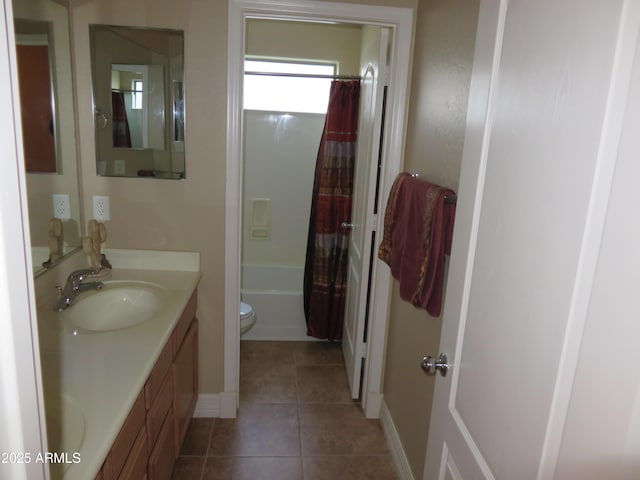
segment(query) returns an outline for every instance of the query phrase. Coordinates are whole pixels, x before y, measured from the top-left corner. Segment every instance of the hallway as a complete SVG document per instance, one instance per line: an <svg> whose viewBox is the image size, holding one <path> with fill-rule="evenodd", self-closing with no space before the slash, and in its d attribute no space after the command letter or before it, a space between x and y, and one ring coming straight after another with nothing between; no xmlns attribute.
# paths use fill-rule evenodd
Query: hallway
<svg viewBox="0 0 640 480"><path fill-rule="evenodd" d="M392 480L398 478L378 421L365 419L361 409L350 397L340 344L325 342L286 342L242 341L240 352L240 409L237 419L194 418L173 474L173 480L327 480L337 478L344 480Z"/></svg>

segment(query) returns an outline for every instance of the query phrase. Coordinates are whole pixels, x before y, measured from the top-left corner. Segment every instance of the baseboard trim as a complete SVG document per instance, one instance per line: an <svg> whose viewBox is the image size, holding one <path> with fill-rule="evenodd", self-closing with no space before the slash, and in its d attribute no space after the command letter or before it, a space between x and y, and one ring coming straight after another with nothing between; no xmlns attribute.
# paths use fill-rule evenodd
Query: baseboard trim
<svg viewBox="0 0 640 480"><path fill-rule="evenodd" d="M364 400L363 404L365 416L366 418L375 419L379 419L381 415L382 404L383 400L383 394L376 392L368 392Z"/></svg>
<svg viewBox="0 0 640 480"><path fill-rule="evenodd" d="M194 411L193 417L235 418L237 411L237 392L222 392L218 394L199 394Z"/></svg>
<svg viewBox="0 0 640 480"><path fill-rule="evenodd" d="M383 398L380 410L380 421L389 449L397 470L398 475L400 480L415 480L407 457L401 443L399 435L392 418L389 410Z"/></svg>
<svg viewBox="0 0 640 480"><path fill-rule="evenodd" d="M238 404L238 392L234 391L229 392L222 392L219 394L220 408L220 418L236 418L237 414Z"/></svg>
<svg viewBox="0 0 640 480"><path fill-rule="evenodd" d="M220 399L218 394L199 394L194 411L193 417L220 417Z"/></svg>

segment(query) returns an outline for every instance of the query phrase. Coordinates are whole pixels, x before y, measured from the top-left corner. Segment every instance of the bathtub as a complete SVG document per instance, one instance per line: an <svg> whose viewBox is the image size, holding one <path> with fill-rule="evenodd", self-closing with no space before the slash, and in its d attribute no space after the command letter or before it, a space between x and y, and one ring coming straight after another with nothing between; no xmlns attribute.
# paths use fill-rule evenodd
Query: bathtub
<svg viewBox="0 0 640 480"><path fill-rule="evenodd" d="M257 321L253 328L242 336L242 340L312 340L306 334L306 323L303 306L303 284L304 266L260 265L256 264L242 265L241 272L241 297L243 301L252 305L257 316Z"/></svg>

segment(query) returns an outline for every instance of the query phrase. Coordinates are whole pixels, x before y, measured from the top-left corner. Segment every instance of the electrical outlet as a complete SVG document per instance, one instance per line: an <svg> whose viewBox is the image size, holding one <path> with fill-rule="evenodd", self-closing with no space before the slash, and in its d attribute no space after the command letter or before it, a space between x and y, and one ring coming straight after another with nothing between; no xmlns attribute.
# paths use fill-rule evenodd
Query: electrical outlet
<svg viewBox="0 0 640 480"><path fill-rule="evenodd" d="M115 160L114 163L114 175L125 175L126 171L126 167L125 160L119 159L121 160Z"/></svg>
<svg viewBox="0 0 640 480"><path fill-rule="evenodd" d="M102 221L106 221L110 220L109 196L93 196L93 216L95 220Z"/></svg>
<svg viewBox="0 0 640 480"><path fill-rule="evenodd" d="M53 194L53 216L59 219L66 220L71 218L70 207L70 199L68 194Z"/></svg>

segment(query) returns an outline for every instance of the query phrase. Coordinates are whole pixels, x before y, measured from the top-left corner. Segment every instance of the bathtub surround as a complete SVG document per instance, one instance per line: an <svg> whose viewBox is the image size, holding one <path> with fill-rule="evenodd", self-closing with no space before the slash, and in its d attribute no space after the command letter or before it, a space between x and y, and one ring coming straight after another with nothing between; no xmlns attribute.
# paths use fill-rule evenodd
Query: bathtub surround
<svg viewBox="0 0 640 480"><path fill-rule="evenodd" d="M293 113L248 110L243 110L245 133L244 142L243 185L242 263L246 265L266 265L303 266L304 262L315 161L325 119L325 114ZM269 235L262 237L255 236L263 228ZM244 283L253 281L243 276L242 287L247 288Z"/></svg>
<svg viewBox="0 0 640 480"><path fill-rule="evenodd" d="M258 316L258 320L252 329L243 335L242 340L308 340L304 315L302 289L303 267L299 266L271 265L261 264L242 265L242 279L241 300L251 305Z"/></svg>

